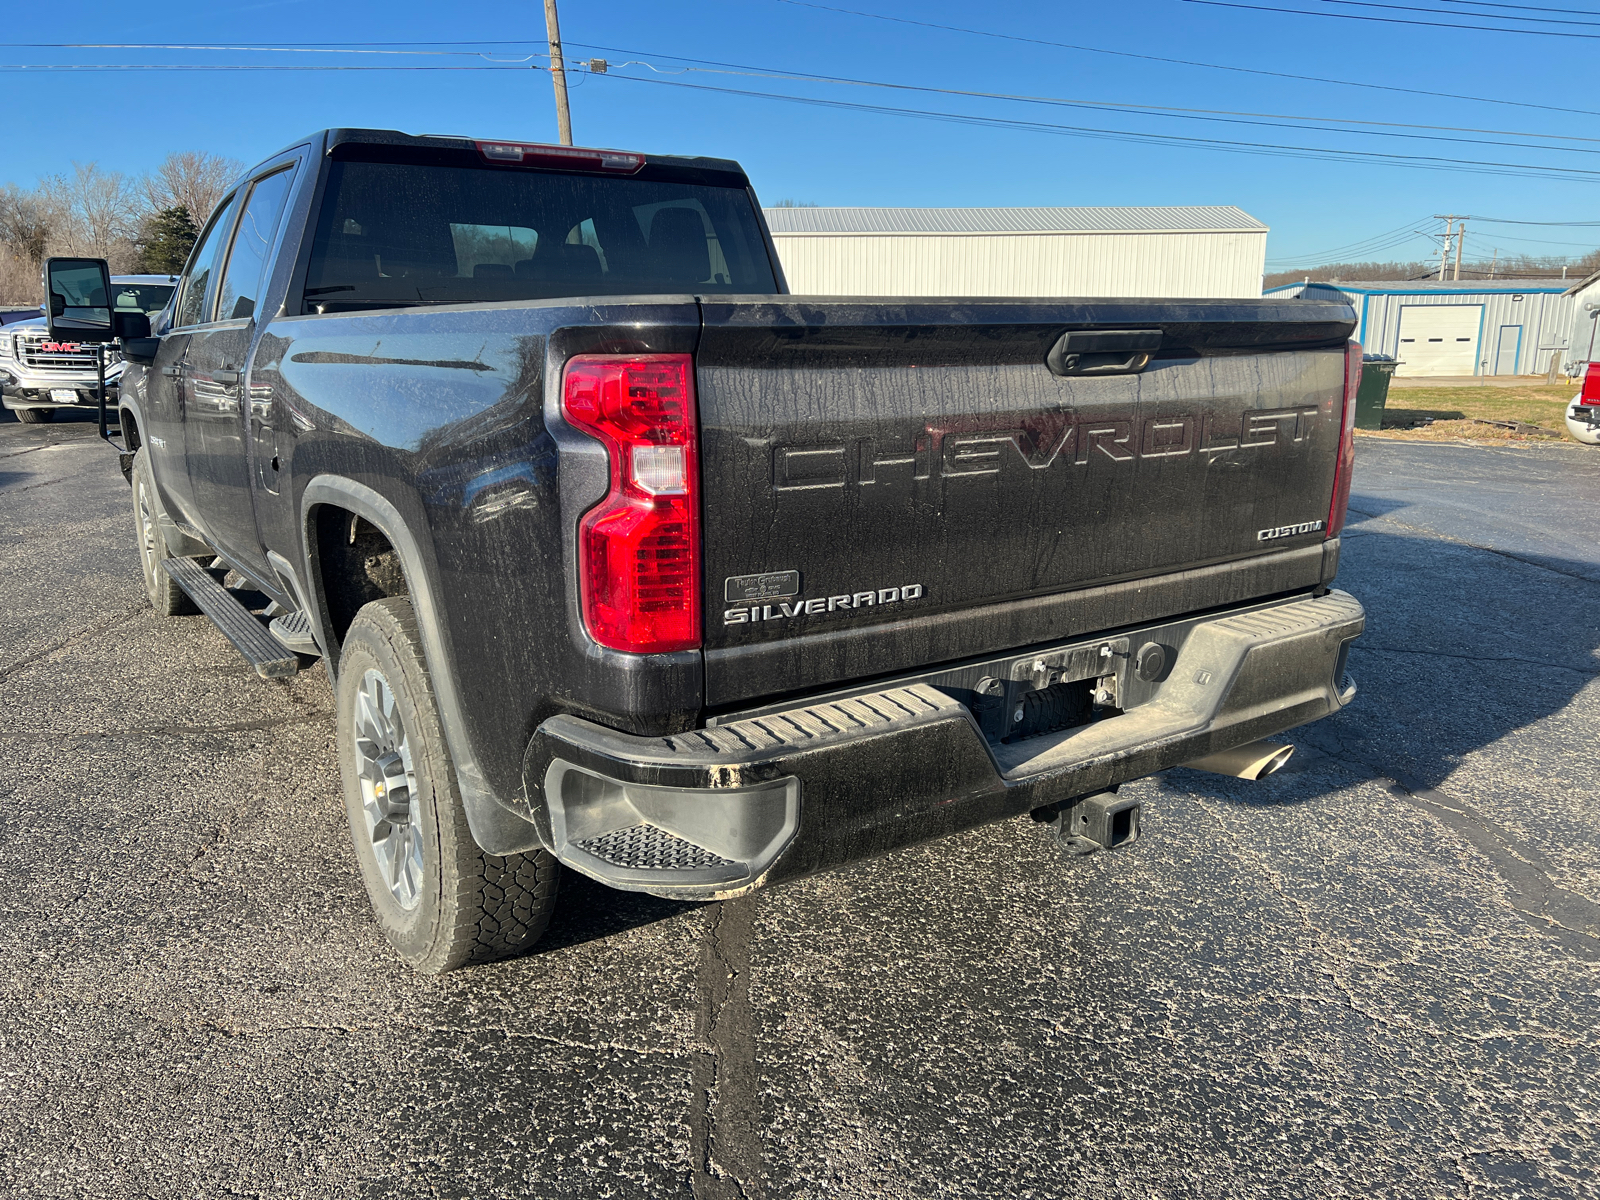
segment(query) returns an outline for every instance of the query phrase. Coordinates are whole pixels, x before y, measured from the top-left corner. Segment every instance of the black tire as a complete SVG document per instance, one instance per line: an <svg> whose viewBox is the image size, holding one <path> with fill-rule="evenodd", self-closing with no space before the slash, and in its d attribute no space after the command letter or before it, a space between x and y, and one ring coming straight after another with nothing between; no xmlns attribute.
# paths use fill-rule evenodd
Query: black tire
<svg viewBox="0 0 1600 1200"><path fill-rule="evenodd" d="M136 538L147 597L156 613L163 616L191 615L199 611L193 602L161 566L161 562L172 557L159 528L159 520L163 511L150 464L147 449L141 447L136 453L131 479Z"/></svg>
<svg viewBox="0 0 1600 1200"><path fill-rule="evenodd" d="M556 898L558 863L544 850L502 857L483 853L471 836L437 712L411 603L404 597L390 597L365 604L351 624L342 643L336 700L338 746L347 817L356 854L377 921L395 950L421 972L434 974L527 952L546 931ZM400 786L407 792L403 805L392 799Z"/></svg>
<svg viewBox="0 0 1600 1200"><path fill-rule="evenodd" d="M19 408L14 411L20 423L39 424L47 423L53 420L55 413L55 409L41 408Z"/></svg>

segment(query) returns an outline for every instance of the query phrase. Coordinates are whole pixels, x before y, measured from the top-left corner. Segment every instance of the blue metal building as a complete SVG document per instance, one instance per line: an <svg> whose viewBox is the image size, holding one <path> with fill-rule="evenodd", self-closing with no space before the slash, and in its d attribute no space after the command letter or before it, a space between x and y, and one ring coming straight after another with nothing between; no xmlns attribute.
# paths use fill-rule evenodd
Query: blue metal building
<svg viewBox="0 0 1600 1200"><path fill-rule="evenodd" d="M1355 308L1358 318L1357 336L1367 352L1392 355L1401 363L1395 374L1419 376L1515 375L1545 374L1553 357L1561 364L1570 335L1574 297L1568 292L1572 282L1555 279L1339 282L1283 285L1265 292L1272 296L1342 297Z"/></svg>

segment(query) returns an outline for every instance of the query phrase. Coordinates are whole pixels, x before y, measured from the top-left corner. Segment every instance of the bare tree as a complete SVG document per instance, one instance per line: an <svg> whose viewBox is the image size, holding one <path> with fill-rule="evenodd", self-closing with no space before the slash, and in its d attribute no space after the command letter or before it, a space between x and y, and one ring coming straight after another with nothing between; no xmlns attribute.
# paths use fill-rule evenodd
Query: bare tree
<svg viewBox="0 0 1600 1200"><path fill-rule="evenodd" d="M150 208L157 211L180 207L186 210L197 228L202 228L227 187L245 167L237 160L201 151L171 153L144 182L145 195Z"/></svg>
<svg viewBox="0 0 1600 1200"><path fill-rule="evenodd" d="M49 248L52 252L106 258L114 270L126 270L138 254L134 242L143 205L137 187L123 174L101 170L96 163L74 163L73 175L46 177L40 190L55 219Z"/></svg>
<svg viewBox="0 0 1600 1200"><path fill-rule="evenodd" d="M7 183L0 191L0 243L11 255L37 269L45 256L52 232L53 222L49 204L39 193L25 191Z"/></svg>

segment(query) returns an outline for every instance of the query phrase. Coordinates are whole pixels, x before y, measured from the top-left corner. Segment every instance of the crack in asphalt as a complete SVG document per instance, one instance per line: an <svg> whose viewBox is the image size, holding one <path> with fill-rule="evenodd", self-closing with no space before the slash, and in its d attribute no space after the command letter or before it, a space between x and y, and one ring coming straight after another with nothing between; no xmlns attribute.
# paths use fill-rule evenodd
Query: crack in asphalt
<svg viewBox="0 0 1600 1200"><path fill-rule="evenodd" d="M757 1126L760 1118L753 1029L749 999L750 947L759 892L738 899L721 902L710 914L697 972L696 1048L692 1061L690 1194L697 1200L759 1200L765 1194L761 1183L762 1155Z"/></svg>
<svg viewBox="0 0 1600 1200"><path fill-rule="evenodd" d="M42 450L55 448L68 445L81 444L78 440L70 439L61 439L0 455L0 462L12 458Z"/></svg>
<svg viewBox="0 0 1600 1200"><path fill-rule="evenodd" d="M1282 886L1282 875L1257 852L1244 847L1235 833L1203 799L1197 799L1201 810L1210 817L1241 861L1252 861L1267 883L1296 914L1316 945L1315 953L1328 960L1328 966L1318 970L1342 996L1342 1001L1300 993L1282 993L1279 997L1342 1007L1388 1029L1448 1041L1482 1044L1500 1041L1515 1043L1536 1042L1586 1050L1600 1049L1600 1043L1586 1042L1547 1030L1469 1033L1387 1016L1361 1004L1343 970L1355 965L1385 972L1395 964L1364 963L1342 950L1339 942L1312 919L1310 906ZM1547 932L1550 925L1583 939L1600 938L1600 905L1556 885L1530 858L1511 855L1486 841L1509 847L1516 840L1462 803L1416 784L1419 791L1436 799L1418 804L1461 834L1477 849L1520 898L1541 890L1546 900L1540 909L1527 908L1510 899L1509 906L1537 929ZM1330 760L1387 782L1390 793L1404 799L1419 800L1418 794L1392 776L1330 754ZM1586 946L1567 937L1558 937L1558 943L1586 958L1600 958L1600 945ZM1476 835L1435 809L1475 819L1480 827ZM1571 925L1549 915L1551 896L1560 903L1559 912ZM1519 864L1522 870L1508 869L1507 857Z"/></svg>
<svg viewBox="0 0 1600 1200"><path fill-rule="evenodd" d="M66 637L31 655L26 656L0 668L0 680L4 680L26 667L46 658L87 638L102 633L133 618L148 607L148 601L142 601L101 622L83 629Z"/></svg>
<svg viewBox="0 0 1600 1200"><path fill-rule="evenodd" d="M1548 874L1540 856L1511 833L1463 801L1421 784L1400 772L1388 772L1389 794L1408 800L1465 839L1486 858L1523 904L1513 903L1514 907L1538 927L1539 921L1594 943L1586 956L1600 958L1600 903L1556 883Z"/></svg>
<svg viewBox="0 0 1600 1200"><path fill-rule="evenodd" d="M1600 667L1591 670L1535 659L1513 656L1497 656L1458 654L1435 650L1366 645L1352 641L1350 649L1366 652L1379 652L1448 658L1464 661L1489 663L1512 662L1589 676L1600 676Z"/></svg>
<svg viewBox="0 0 1600 1200"><path fill-rule="evenodd" d="M1385 785L1388 793L1428 813L1474 847L1511 891L1505 902L1535 929L1549 934L1564 948L1586 959L1600 960L1600 902L1564 887L1552 880L1546 860L1514 834L1466 802L1421 783L1403 771L1374 766L1349 753L1341 744L1338 752L1307 741L1333 762Z"/></svg>
<svg viewBox="0 0 1600 1200"><path fill-rule="evenodd" d="M4 488L4 496L16 495L40 488L53 485L67 481L68 477L60 477L31 484L18 488Z"/></svg>

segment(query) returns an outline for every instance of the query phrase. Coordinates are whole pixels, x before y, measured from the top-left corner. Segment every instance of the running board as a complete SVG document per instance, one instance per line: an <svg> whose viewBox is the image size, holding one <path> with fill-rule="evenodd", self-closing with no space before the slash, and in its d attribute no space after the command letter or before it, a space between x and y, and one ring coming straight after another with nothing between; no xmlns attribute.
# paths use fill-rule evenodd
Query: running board
<svg viewBox="0 0 1600 1200"><path fill-rule="evenodd" d="M301 658L286 647L208 571L195 558L171 557L161 560L161 566L250 663L262 679L284 678L296 674L301 668Z"/></svg>

